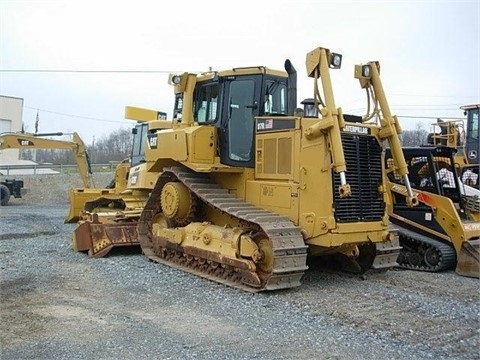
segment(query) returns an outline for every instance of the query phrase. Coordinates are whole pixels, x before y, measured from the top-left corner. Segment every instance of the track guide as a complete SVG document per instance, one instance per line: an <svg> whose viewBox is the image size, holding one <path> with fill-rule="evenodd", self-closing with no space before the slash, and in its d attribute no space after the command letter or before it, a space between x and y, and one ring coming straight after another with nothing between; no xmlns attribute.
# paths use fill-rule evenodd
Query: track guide
<svg viewBox="0 0 480 360"><path fill-rule="evenodd" d="M300 286L302 277L306 269L307 247L304 242L300 229L290 221L288 217L270 212L239 199L212 181L208 174L196 173L182 167L165 168L152 193L140 220L139 227L139 237L142 249L147 257L151 260L177 268L229 286L253 292L284 289ZM185 185L204 202L252 228L259 229L266 234L271 242L274 257L273 270L264 284L261 288L249 286L235 277L225 275L225 271L213 271L208 266L208 262L201 261L201 264L189 262L182 255L180 249L177 251L170 249L171 254L167 257L158 257L158 251L153 251L151 243L151 225L153 216L160 211L159 204L160 193L164 184L173 179L180 181Z"/></svg>

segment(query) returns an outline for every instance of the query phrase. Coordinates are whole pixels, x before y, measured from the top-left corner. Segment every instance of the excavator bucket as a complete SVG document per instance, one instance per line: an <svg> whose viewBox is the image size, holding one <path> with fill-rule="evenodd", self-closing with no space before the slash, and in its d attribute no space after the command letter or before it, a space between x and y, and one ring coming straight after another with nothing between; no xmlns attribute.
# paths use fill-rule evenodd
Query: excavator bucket
<svg viewBox="0 0 480 360"><path fill-rule="evenodd" d="M480 278L480 240L464 241L463 243L457 261L456 273L462 276L477 278Z"/></svg>
<svg viewBox="0 0 480 360"><path fill-rule="evenodd" d="M72 240L72 246L75 251L87 251L89 256L96 258L100 258L106 256L113 247L126 246L139 246L137 227L137 221L125 222L115 222L103 223L99 222L97 214L94 214L92 222L80 221L74 232Z"/></svg>

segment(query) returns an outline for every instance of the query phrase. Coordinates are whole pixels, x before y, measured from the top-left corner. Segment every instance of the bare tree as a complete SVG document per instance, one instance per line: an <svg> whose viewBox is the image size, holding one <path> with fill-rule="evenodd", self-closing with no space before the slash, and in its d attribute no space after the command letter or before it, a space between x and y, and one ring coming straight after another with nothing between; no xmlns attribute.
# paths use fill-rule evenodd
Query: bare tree
<svg viewBox="0 0 480 360"><path fill-rule="evenodd" d="M412 146L419 146L427 144L428 131L424 129L421 123L416 123L416 130L404 130L400 135L401 142L403 147Z"/></svg>
<svg viewBox="0 0 480 360"><path fill-rule="evenodd" d="M97 140L94 146L88 148L89 153L96 163L105 163L111 161L120 161L130 156L133 138L130 130L120 129L113 132L109 135Z"/></svg>
<svg viewBox="0 0 480 360"><path fill-rule="evenodd" d="M94 144L86 148L90 156L90 160L95 163L107 163L111 161L121 161L130 156L132 147L133 136L132 135L131 130L119 129L109 134L104 136ZM71 150L65 149L36 149L36 161L39 163L66 164L75 164L75 157ZM21 150L21 158L27 160L33 160L33 150L29 149Z"/></svg>

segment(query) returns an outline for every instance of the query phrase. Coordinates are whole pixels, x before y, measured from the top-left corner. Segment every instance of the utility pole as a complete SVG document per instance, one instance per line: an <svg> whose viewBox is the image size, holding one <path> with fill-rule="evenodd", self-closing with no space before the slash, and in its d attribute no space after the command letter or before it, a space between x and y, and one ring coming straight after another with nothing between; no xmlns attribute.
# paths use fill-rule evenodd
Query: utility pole
<svg viewBox="0 0 480 360"><path fill-rule="evenodd" d="M95 136L93 136L92 139L92 146L91 144L92 150L92 155L91 153L92 158L90 159L92 159L92 163L96 163L96 159L95 156L96 158L95 143Z"/></svg>
<svg viewBox="0 0 480 360"><path fill-rule="evenodd" d="M37 109L35 124L35 134L39 133L38 132L39 120L39 110ZM36 164L37 160L37 149L33 149L33 160Z"/></svg>

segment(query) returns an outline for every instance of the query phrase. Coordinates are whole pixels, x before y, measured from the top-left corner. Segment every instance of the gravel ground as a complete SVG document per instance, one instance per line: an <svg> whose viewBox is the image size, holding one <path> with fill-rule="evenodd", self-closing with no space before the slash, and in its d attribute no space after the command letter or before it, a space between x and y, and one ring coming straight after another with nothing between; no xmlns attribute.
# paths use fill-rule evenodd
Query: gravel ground
<svg viewBox="0 0 480 360"><path fill-rule="evenodd" d="M0 249L1 283L0 329L1 359L234 359L480 359L480 284L478 280L458 276L452 271L436 274L397 270L367 276L364 280L356 276L324 270L312 262L299 288L271 293L250 294L202 279L149 261L137 250L115 250L106 258L94 259L71 250L70 239L75 225L62 223L68 211L68 198L59 191L52 191L55 185L68 187L69 175L55 175L46 180L30 179L28 185L33 190L22 199L12 199L8 206L0 207Z"/></svg>

